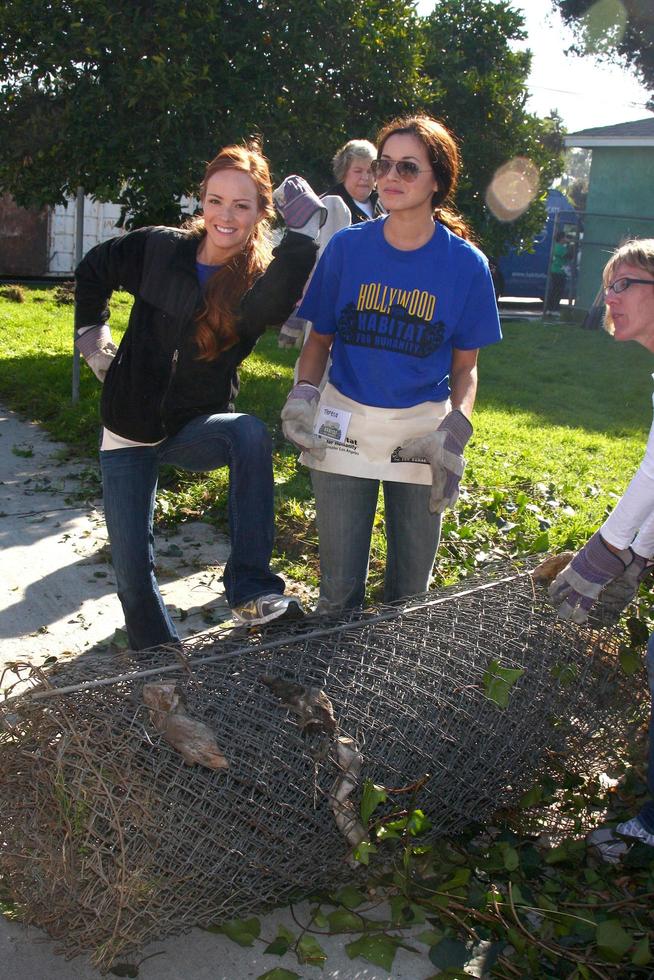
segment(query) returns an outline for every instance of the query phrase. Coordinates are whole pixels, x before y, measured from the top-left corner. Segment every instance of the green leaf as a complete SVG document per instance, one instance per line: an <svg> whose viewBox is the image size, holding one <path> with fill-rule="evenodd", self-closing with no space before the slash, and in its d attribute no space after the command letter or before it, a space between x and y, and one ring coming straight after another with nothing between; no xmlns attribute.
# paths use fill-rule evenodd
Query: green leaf
<svg viewBox="0 0 654 980"><path fill-rule="evenodd" d="M360 905L367 901L367 896L354 886L348 885L337 892L335 896L336 902L350 909L356 908Z"/></svg>
<svg viewBox="0 0 654 980"><path fill-rule="evenodd" d="M314 925L319 929L326 930L329 928L329 921L326 915L318 908L313 915L311 920Z"/></svg>
<svg viewBox="0 0 654 980"><path fill-rule="evenodd" d="M523 668L509 668L501 667L498 660L492 660L483 678L483 683L486 695L500 707L505 709L508 705L510 689L525 672Z"/></svg>
<svg viewBox="0 0 654 980"><path fill-rule="evenodd" d="M649 630L647 624L642 620L633 616L627 618L626 624L631 643L636 647L645 645L649 638Z"/></svg>
<svg viewBox="0 0 654 980"><path fill-rule="evenodd" d="M294 972L280 967L277 967L259 976L256 980L301 980L301 975Z"/></svg>
<svg viewBox="0 0 654 980"><path fill-rule="evenodd" d="M130 978L130 979L138 977L139 971L138 966L134 964L119 963L114 965L110 968L109 972L118 977L125 978Z"/></svg>
<svg viewBox="0 0 654 980"><path fill-rule="evenodd" d="M284 936L277 936L264 950L265 954L277 955L282 956L286 954L291 946L289 942Z"/></svg>
<svg viewBox="0 0 654 980"><path fill-rule="evenodd" d="M360 807L361 821L367 826L371 816L374 811L382 802L386 802L388 797L386 791L383 786L376 785L370 780L365 780Z"/></svg>
<svg viewBox="0 0 654 980"><path fill-rule="evenodd" d="M541 801L543 796L543 790L541 786L535 783L519 800L518 805L521 809L526 809L535 805Z"/></svg>
<svg viewBox="0 0 654 980"><path fill-rule="evenodd" d="M354 849L353 854L354 859L365 866L369 866L370 854L375 853L377 849L376 845L366 840L360 842L358 846Z"/></svg>
<svg viewBox="0 0 654 980"><path fill-rule="evenodd" d="M255 917L245 920L231 920L220 924L218 930L238 944L244 947L249 947L253 945L255 940L259 938L261 928L259 919Z"/></svg>
<svg viewBox="0 0 654 980"><path fill-rule="evenodd" d="M328 915L328 927L330 931L335 933L356 931L360 932L364 930L365 924L361 916L347 909L337 909Z"/></svg>
<svg viewBox="0 0 654 980"><path fill-rule="evenodd" d="M632 964L639 966L647 966L652 960L652 956L650 948L649 939L646 934L635 946L631 959Z"/></svg>
<svg viewBox="0 0 654 980"><path fill-rule="evenodd" d="M398 895L392 897L389 902L391 910L392 921L394 925L406 925L421 924L425 922L426 916L424 909L414 903L410 902L404 895Z"/></svg>
<svg viewBox="0 0 654 980"><path fill-rule="evenodd" d="M431 948L429 952L429 958L432 963L440 969L462 969L469 958L469 954L466 946L462 941L446 937L436 945Z"/></svg>
<svg viewBox="0 0 654 980"><path fill-rule="evenodd" d="M411 813L407 825L408 832L413 836L417 836L428 831L432 827L432 823L421 809L414 809Z"/></svg>
<svg viewBox="0 0 654 980"><path fill-rule="evenodd" d="M507 931L507 937L512 946L515 948L518 953L522 953L526 946L527 940L524 934L514 927L510 927Z"/></svg>
<svg viewBox="0 0 654 980"><path fill-rule="evenodd" d="M470 868L462 867L463 868L458 868L450 878L439 886L439 891L448 892L458 888L465 887L469 881L472 873Z"/></svg>
<svg viewBox="0 0 654 980"><path fill-rule="evenodd" d="M278 924L278 937L286 940L290 945L295 941L295 937L292 931L290 930L282 924Z"/></svg>
<svg viewBox="0 0 654 980"><path fill-rule="evenodd" d="M298 960L301 964L307 964L322 967L327 957L327 955L317 941L314 936L305 933L299 941L296 949Z"/></svg>
<svg viewBox="0 0 654 980"><path fill-rule="evenodd" d="M622 926L619 920L612 919L601 922L597 928L597 945L600 953L604 959L616 963L620 961L632 945L632 939Z"/></svg>
<svg viewBox="0 0 654 980"><path fill-rule="evenodd" d="M536 554L546 552L550 550L549 531L545 531L534 539L530 548L530 552Z"/></svg>
<svg viewBox="0 0 654 980"><path fill-rule="evenodd" d="M442 940L444 933L440 930L433 928L422 932L415 937L416 940L429 946L437 945Z"/></svg>
<svg viewBox="0 0 654 980"><path fill-rule="evenodd" d="M625 675L631 676L637 672L641 665L641 659L637 651L631 647L621 646L619 653L619 660L621 668Z"/></svg>
<svg viewBox="0 0 654 980"><path fill-rule="evenodd" d="M394 958L398 947L399 941L385 934L365 935L351 943L347 944L345 948L347 954L350 959L360 956L369 962L381 967L390 973Z"/></svg>

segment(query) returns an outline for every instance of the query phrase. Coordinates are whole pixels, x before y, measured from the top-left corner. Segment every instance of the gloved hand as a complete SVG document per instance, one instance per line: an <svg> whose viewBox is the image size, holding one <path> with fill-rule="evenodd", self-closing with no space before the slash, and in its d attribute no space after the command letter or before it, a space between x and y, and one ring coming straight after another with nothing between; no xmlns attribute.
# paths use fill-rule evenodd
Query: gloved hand
<svg viewBox="0 0 654 980"><path fill-rule="evenodd" d="M288 229L304 234L313 239L317 238L320 229L326 220L328 212L321 200L312 189L306 180L296 175L290 175L273 191L273 201Z"/></svg>
<svg viewBox="0 0 654 980"><path fill-rule="evenodd" d="M452 507L458 498L460 481L465 465L463 450L473 432L472 424L460 410L456 409L447 414L435 432L428 435L408 440L398 451L397 456L400 460L408 461L425 459L430 465L432 474L432 486L429 505L430 513L441 513L448 507Z"/></svg>
<svg viewBox="0 0 654 980"><path fill-rule="evenodd" d="M278 337L278 346L282 348L300 347L306 327L307 321L296 316L292 315L285 322L280 329Z"/></svg>
<svg viewBox="0 0 654 980"><path fill-rule="evenodd" d="M91 353L85 358L88 365L101 383L104 383L107 372L119 348L113 342L109 342L103 347Z"/></svg>
<svg viewBox="0 0 654 980"><path fill-rule="evenodd" d="M626 550L631 553L632 557L624 572L610 582L601 593L597 605L597 613L603 624L608 625L616 623L623 611L637 595L641 584L654 570L654 562L637 554L631 549Z"/></svg>
<svg viewBox="0 0 654 980"><path fill-rule="evenodd" d="M287 439L301 449L310 451L318 459L323 459L326 452L326 446L319 436L312 433L321 392L317 387L307 382L300 382L293 387L281 412L282 426L283 433Z"/></svg>
<svg viewBox="0 0 654 980"><path fill-rule="evenodd" d="M100 324L81 328L77 331L75 345L97 378L103 383L110 365L119 349L112 340L110 329L107 324Z"/></svg>
<svg viewBox="0 0 654 980"><path fill-rule="evenodd" d="M589 612L605 586L622 576L632 561L633 554L629 548L615 554L607 547L598 530L576 555L570 563L554 580L548 590L550 601L556 607L558 618L580 624L587 622Z"/></svg>

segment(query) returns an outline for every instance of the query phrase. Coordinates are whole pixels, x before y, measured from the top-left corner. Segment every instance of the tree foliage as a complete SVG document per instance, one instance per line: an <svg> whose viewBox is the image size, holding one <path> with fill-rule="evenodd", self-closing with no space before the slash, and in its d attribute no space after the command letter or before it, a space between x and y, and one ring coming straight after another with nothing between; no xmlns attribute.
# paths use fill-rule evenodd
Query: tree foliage
<svg viewBox="0 0 654 980"><path fill-rule="evenodd" d="M425 50L424 69L431 79L433 92L427 109L452 127L462 143L463 175L457 198L459 207L472 223L488 252L497 257L508 245L530 243L540 231L546 219L545 193L562 168L563 133L561 120L556 114L542 120L525 109L531 57L529 52L514 51L510 43L525 39L522 15L504 0L441 0L423 24ZM540 173L539 193L534 203L521 218L509 224L495 220L485 205L485 192L497 168L516 156L526 157L536 164Z"/></svg>
<svg viewBox="0 0 654 980"><path fill-rule="evenodd" d="M363 0L355 5L345 0L86 0L63 3L17 0L0 15L0 78L5 96L0 112L0 186L13 194L19 204L37 206L61 201L80 185L102 200L118 200L125 210L136 212L140 220L172 221L178 217L177 198L194 190L205 163L221 145L261 132L277 174L296 169L313 179L326 177L325 161L341 141L406 107L420 88L416 16L409 0Z"/></svg>
<svg viewBox="0 0 654 980"><path fill-rule="evenodd" d="M650 92L654 92L654 10L651 0L552 0L553 6L559 10L565 22L573 27L576 37L574 49L577 53L595 55L601 58L626 62L636 73ZM654 112L654 94L650 99L648 106Z"/></svg>
<svg viewBox="0 0 654 980"><path fill-rule="evenodd" d="M329 162L337 146L352 136L374 138L379 125L400 112L424 109L447 121L463 142L464 172L458 203L491 253L498 254L505 244L533 238L545 220L542 200L514 225L501 224L490 217L484 203L485 189L496 167L519 154L530 157L540 169L542 196L560 166L560 120L540 120L524 111L529 55L511 50L510 42L522 36L522 19L505 0L442 0L428 18L419 18L410 0L219 0L15 0L0 13L0 80L4 96L0 109L0 190L10 191L21 206L39 206L61 202L80 186L99 199L118 201L133 224L179 221L179 196L194 193L206 162L220 146L260 133L277 177L299 171L323 191L330 181Z"/></svg>

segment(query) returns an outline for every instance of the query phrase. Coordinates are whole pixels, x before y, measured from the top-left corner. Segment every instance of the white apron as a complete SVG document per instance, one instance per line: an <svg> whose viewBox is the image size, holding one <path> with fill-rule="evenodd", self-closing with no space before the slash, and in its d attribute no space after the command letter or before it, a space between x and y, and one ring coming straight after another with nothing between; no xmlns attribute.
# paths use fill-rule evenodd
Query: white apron
<svg viewBox="0 0 654 980"><path fill-rule="evenodd" d="M451 408L449 400L438 402L426 402L407 408L381 408L365 405L344 396L328 382L322 392L316 419L315 433L320 435L326 446L326 456L322 461L306 450L300 455L300 461L310 468L327 472L388 481L429 485L432 481L430 466L425 462L402 462L396 458L397 450L410 439L432 433Z"/></svg>

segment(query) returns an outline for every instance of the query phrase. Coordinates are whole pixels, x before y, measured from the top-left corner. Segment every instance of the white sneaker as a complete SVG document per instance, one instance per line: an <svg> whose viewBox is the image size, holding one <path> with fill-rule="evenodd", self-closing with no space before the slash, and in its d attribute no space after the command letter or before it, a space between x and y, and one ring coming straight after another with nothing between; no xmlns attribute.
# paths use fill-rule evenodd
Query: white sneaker
<svg viewBox="0 0 654 980"><path fill-rule="evenodd" d="M297 597L277 594L266 594L255 598L241 605L232 608L233 617L240 623L246 625L260 625L281 618L289 620L297 620L305 617L305 610Z"/></svg>
<svg viewBox="0 0 654 980"><path fill-rule="evenodd" d="M586 841L587 845L592 848L602 861L613 864L618 864L628 851L630 845L625 841L615 836L615 830L612 828L602 827L593 831L587 836Z"/></svg>
<svg viewBox="0 0 654 980"><path fill-rule="evenodd" d="M648 832L643 826L638 816L637 816L619 824L615 828L615 832L625 837L635 839L649 846L654 847L654 834Z"/></svg>

